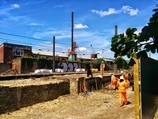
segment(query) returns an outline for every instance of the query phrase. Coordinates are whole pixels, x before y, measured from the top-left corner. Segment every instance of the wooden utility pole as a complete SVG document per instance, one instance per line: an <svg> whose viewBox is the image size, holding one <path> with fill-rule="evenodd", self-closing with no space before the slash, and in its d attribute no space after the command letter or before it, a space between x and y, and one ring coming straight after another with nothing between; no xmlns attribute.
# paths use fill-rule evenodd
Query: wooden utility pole
<svg viewBox="0 0 158 119"><path fill-rule="evenodd" d="M134 57L134 61L135 59L136 64L134 64L134 73L133 71L134 77L134 105L135 119L141 119L140 110L140 105L141 107L140 100L140 83L139 74L140 76L139 72L140 68L139 67L139 61L136 57L135 55Z"/></svg>

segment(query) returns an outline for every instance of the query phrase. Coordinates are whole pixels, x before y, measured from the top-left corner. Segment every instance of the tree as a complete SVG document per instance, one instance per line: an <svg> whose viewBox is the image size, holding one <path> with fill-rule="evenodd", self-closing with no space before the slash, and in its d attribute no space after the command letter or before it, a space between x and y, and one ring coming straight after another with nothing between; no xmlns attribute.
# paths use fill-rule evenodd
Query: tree
<svg viewBox="0 0 158 119"><path fill-rule="evenodd" d="M136 44L138 44L138 40L140 36L141 35L137 35L135 32L138 30L135 28L128 28L125 33L119 34L120 35L115 35L112 39L111 47L111 51L114 51L115 54L114 55L115 58L119 56L123 56L127 55L128 58L131 58L133 56L133 52L138 52L140 50L140 46L138 45Z"/></svg>
<svg viewBox="0 0 158 119"><path fill-rule="evenodd" d="M158 9L154 9L154 13L155 12L150 19L148 25L143 27L141 33L136 34L137 28L128 28L125 33L119 34L112 37L111 44L111 51L115 52L114 53L114 56L115 58L119 56L128 56L126 57L131 58L130 61L130 65L134 65L133 54L136 53L136 57L139 58L146 58L148 57L147 52L151 51L153 53L158 52Z"/></svg>
<svg viewBox="0 0 158 119"><path fill-rule="evenodd" d="M102 58L97 58L95 61L96 64L99 65L100 65L103 60L105 65L105 63L106 63L104 59Z"/></svg>
<svg viewBox="0 0 158 119"><path fill-rule="evenodd" d="M105 64L106 64L105 60L102 58L98 58L92 61L84 61L83 64L84 62L86 66L92 63L94 68L98 68L99 69L101 63L103 60Z"/></svg>
<svg viewBox="0 0 158 119"><path fill-rule="evenodd" d="M106 64L105 60L102 58L98 58L94 60L94 64L97 69L100 70L100 65L103 60L104 64Z"/></svg>
<svg viewBox="0 0 158 119"><path fill-rule="evenodd" d="M114 64L117 64L117 68L120 69L128 69L129 67L126 61L127 60L125 60L121 57L119 57L114 60Z"/></svg>
<svg viewBox="0 0 158 119"><path fill-rule="evenodd" d="M153 11L155 12L150 19L149 24L143 27L140 39L139 43L140 42L145 42L143 41L148 42L150 43L145 44L144 48L147 52L152 51L150 52L155 53L157 52L158 54L158 9L154 9Z"/></svg>

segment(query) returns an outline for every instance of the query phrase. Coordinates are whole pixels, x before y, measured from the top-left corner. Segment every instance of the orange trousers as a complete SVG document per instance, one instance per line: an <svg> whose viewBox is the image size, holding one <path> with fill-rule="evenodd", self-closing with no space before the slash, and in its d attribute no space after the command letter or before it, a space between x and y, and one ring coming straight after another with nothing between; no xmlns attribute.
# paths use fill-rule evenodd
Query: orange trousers
<svg viewBox="0 0 158 119"><path fill-rule="evenodd" d="M119 97L120 105L122 105L124 104L122 103L127 104L127 93L125 92L119 92Z"/></svg>

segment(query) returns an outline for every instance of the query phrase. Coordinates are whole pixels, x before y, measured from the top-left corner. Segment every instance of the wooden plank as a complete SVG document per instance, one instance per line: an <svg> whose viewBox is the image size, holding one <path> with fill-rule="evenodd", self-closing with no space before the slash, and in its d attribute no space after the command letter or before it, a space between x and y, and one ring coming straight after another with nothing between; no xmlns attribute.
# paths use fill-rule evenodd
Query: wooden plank
<svg viewBox="0 0 158 119"><path fill-rule="evenodd" d="M136 63L134 66L134 105L135 119L141 119L140 116L140 88L139 81L140 83L139 74L139 60L135 58L134 59Z"/></svg>

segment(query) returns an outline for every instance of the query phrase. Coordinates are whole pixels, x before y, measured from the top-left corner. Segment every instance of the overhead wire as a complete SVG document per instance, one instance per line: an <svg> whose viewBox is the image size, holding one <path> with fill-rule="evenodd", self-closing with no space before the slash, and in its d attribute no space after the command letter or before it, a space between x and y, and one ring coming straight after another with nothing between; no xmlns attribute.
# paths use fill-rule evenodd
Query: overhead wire
<svg viewBox="0 0 158 119"><path fill-rule="evenodd" d="M41 39L29 37L27 36L18 35L9 33L4 32L0 32L0 34L3 34L13 36L20 37L24 38L37 40L42 41L49 41L47 40Z"/></svg>
<svg viewBox="0 0 158 119"><path fill-rule="evenodd" d="M36 40L41 41L47 41L47 42L51 40L40 39L26 36L18 35L4 32L0 32L0 34L3 34L13 36L24 38ZM59 44L70 45L70 44L63 43L59 42L55 42Z"/></svg>
<svg viewBox="0 0 158 119"><path fill-rule="evenodd" d="M51 40L40 39L26 36L18 35L4 32L0 32L0 34L2 34L12 36L24 38L31 39L39 41L47 41L47 42ZM26 42L23 42L18 40L8 39L4 38L0 38L1 39L3 39L7 41L7 42L11 41L15 41L20 42L24 44L30 45L34 45L38 46L47 47L48 49L48 46L46 45L35 44ZM72 44L63 43L59 42L55 42L55 43L69 46ZM81 47L85 47L90 49L92 47L83 46L79 46ZM94 48L93 46L93 49L98 50L102 50L99 48ZM52 48L51 47L51 49L52 49Z"/></svg>
<svg viewBox="0 0 158 119"><path fill-rule="evenodd" d="M7 43L10 41L15 41L23 45L27 45L32 46L33 45L45 47L47 47L49 46L37 44L29 43L24 42L11 39L1 38L0 36L1 41L5 40L6 40L6 44ZM2 39L3 39L4 40L2 40Z"/></svg>

